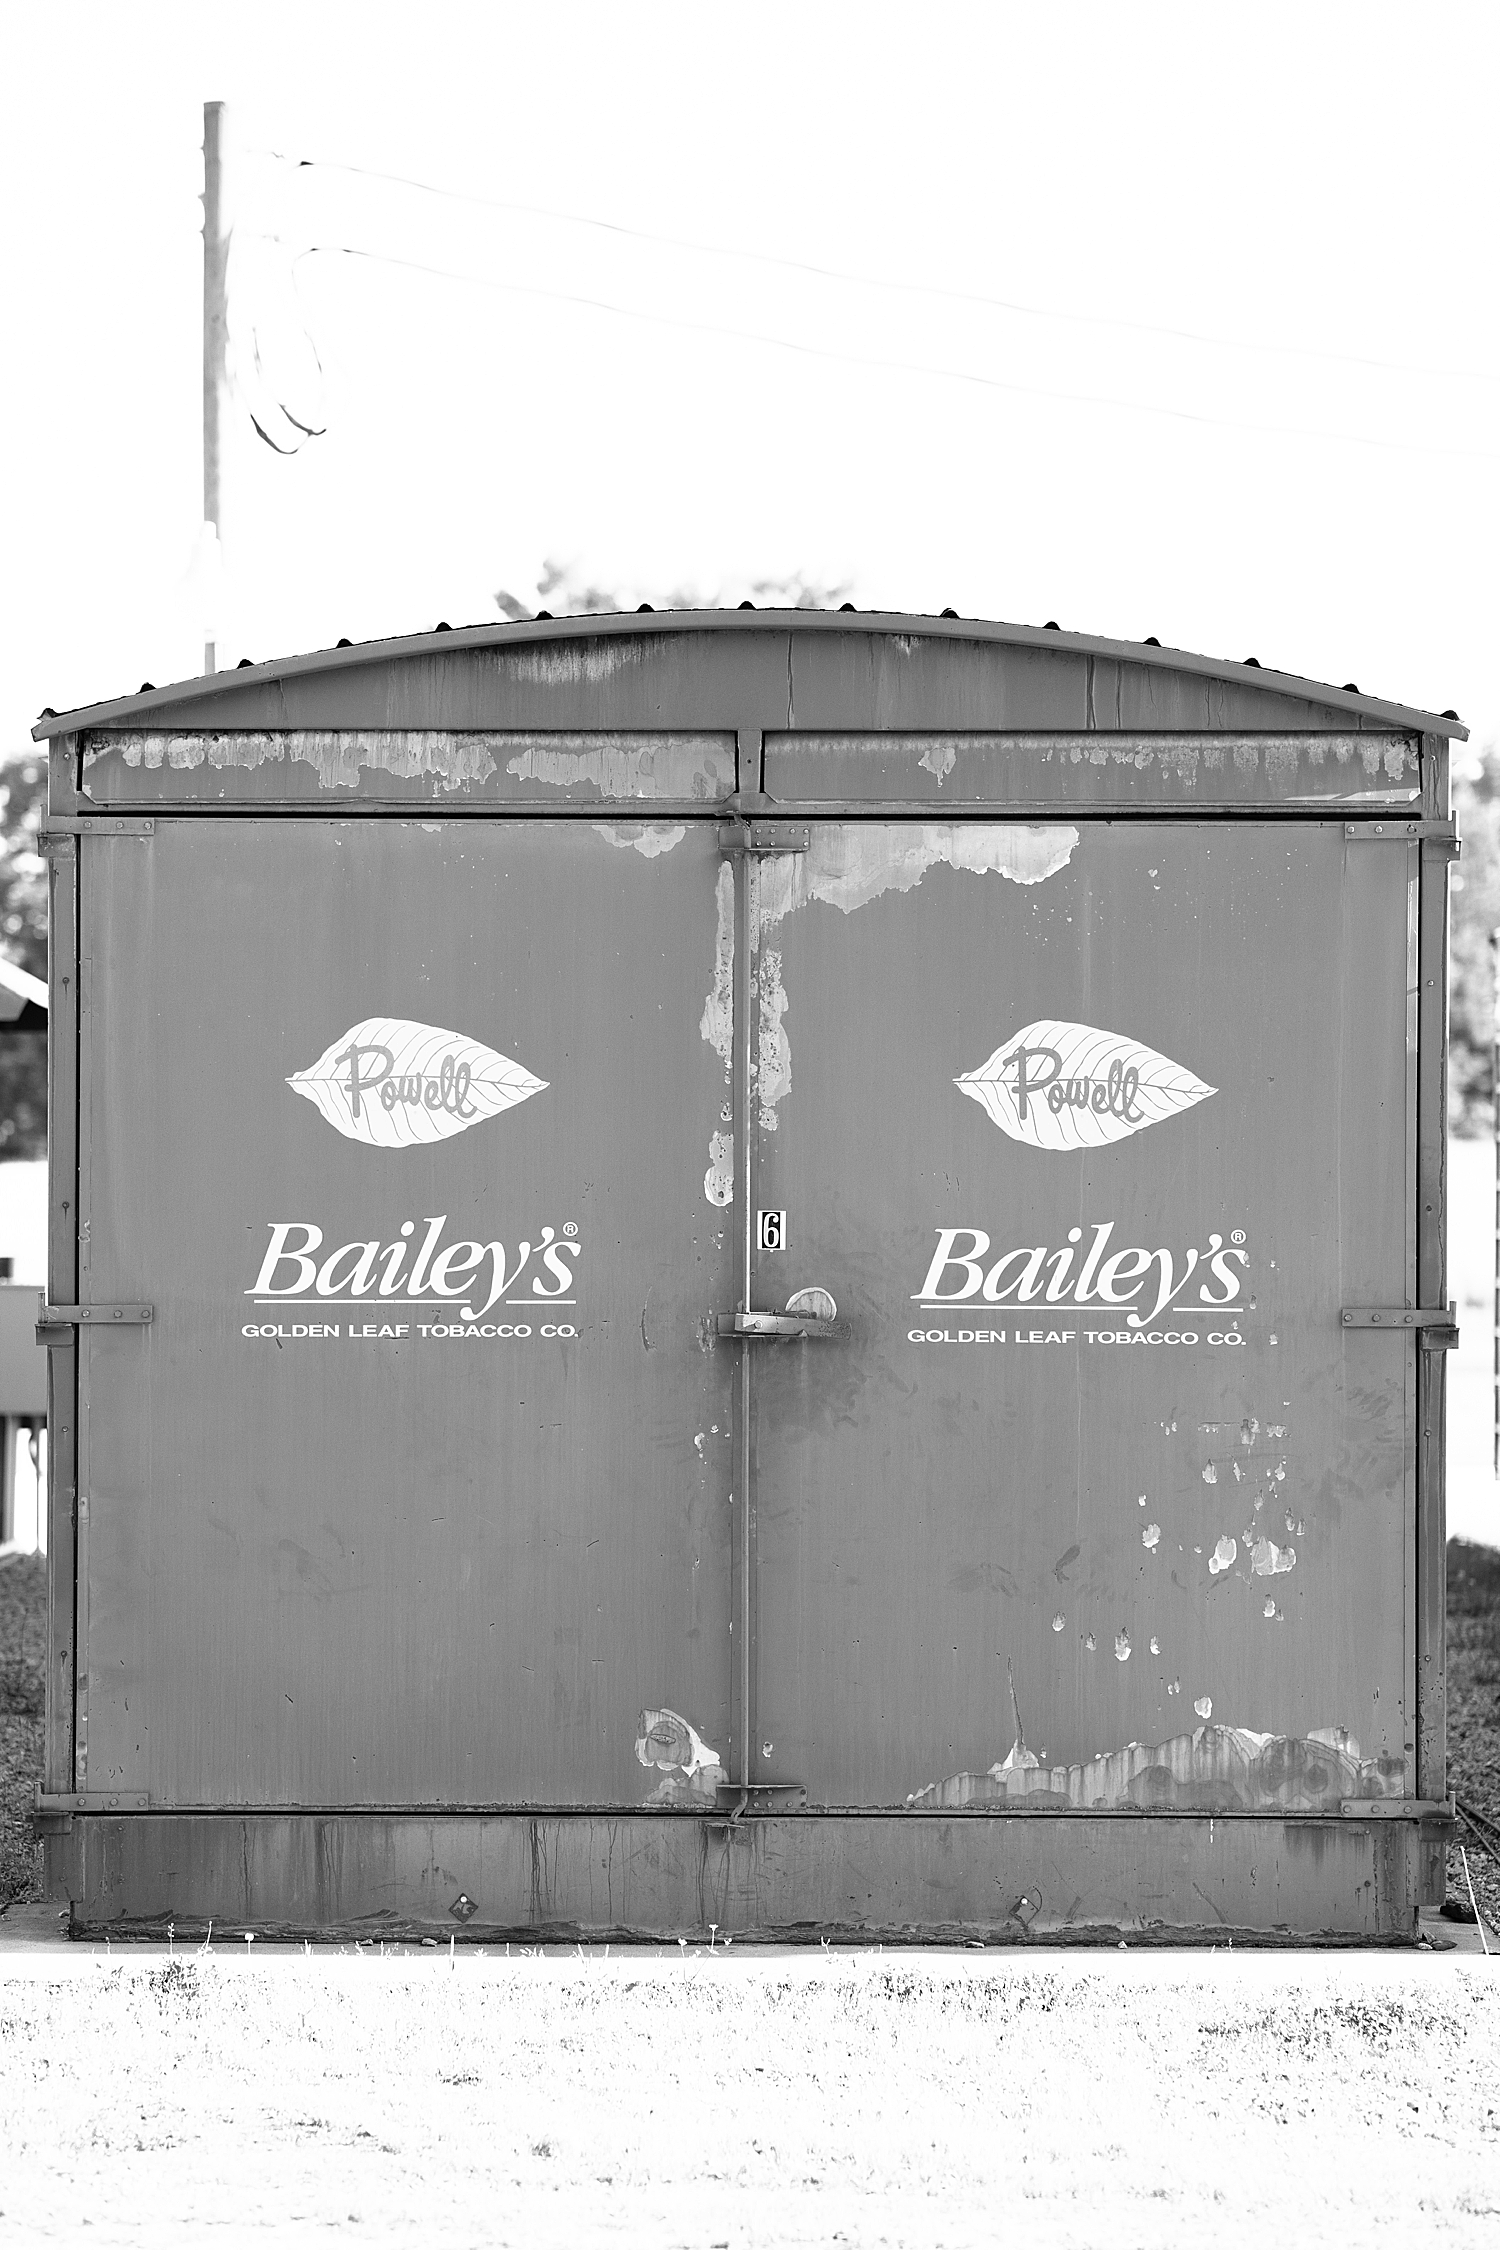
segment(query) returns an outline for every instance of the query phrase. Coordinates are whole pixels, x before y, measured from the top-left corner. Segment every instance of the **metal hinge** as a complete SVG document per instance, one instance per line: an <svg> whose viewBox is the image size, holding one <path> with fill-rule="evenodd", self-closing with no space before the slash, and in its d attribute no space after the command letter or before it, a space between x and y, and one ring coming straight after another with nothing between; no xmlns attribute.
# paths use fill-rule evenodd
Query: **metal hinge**
<svg viewBox="0 0 1500 2250"><path fill-rule="evenodd" d="M1456 1303L1451 1303L1445 1308L1345 1308L1340 1315L1344 1328L1375 1328L1419 1331L1422 1348L1429 1350L1457 1349L1459 1337L1456 1319Z"/></svg>
<svg viewBox="0 0 1500 2250"><path fill-rule="evenodd" d="M154 1307L149 1304L117 1305L52 1305L43 1299L39 1305L35 1339L39 1345L51 1346L70 1343L75 1329L83 1326L146 1325L154 1320Z"/></svg>
<svg viewBox="0 0 1500 2250"><path fill-rule="evenodd" d="M1453 1800L1428 1800L1404 1798L1382 1798L1348 1799L1341 1801L1339 1809L1343 1817L1357 1818L1422 1819L1428 1821L1454 1822L1456 1817Z"/></svg>
<svg viewBox="0 0 1500 2250"><path fill-rule="evenodd" d="M147 1810L150 1804L149 1792L142 1791L78 1792L48 1794L38 1785L35 1800L33 1820L34 1829L38 1834L69 1832L75 1815Z"/></svg>
<svg viewBox="0 0 1500 2250"><path fill-rule="evenodd" d="M152 817L95 814L75 816L51 815L40 833L39 841L44 849L49 843L90 835L110 835L140 838L153 836L155 823Z"/></svg>
<svg viewBox="0 0 1500 2250"><path fill-rule="evenodd" d="M1346 839L1350 841L1420 841L1425 855L1456 862L1461 857L1462 841L1455 822L1425 819L1374 822L1348 822L1345 826Z"/></svg>
<svg viewBox="0 0 1500 2250"><path fill-rule="evenodd" d="M804 853L810 848L810 827L805 824L757 820L753 827L744 823L720 826L719 846L722 853L760 855Z"/></svg>

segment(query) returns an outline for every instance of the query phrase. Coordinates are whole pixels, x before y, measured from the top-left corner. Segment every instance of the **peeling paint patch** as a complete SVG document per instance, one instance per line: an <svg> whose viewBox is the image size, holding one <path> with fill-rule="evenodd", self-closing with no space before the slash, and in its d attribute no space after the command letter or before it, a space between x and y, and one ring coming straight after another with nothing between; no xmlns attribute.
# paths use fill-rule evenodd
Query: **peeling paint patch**
<svg viewBox="0 0 1500 2250"><path fill-rule="evenodd" d="M1117 1633L1115 1641L1115 1654L1117 1661L1122 1663L1128 1661L1132 1652L1131 1642L1123 1629Z"/></svg>
<svg viewBox="0 0 1500 2250"><path fill-rule="evenodd" d="M1279 1547L1269 1539L1261 1538L1256 1540L1250 1550L1251 1569L1254 1575L1265 1576L1286 1573L1295 1568L1297 1559L1295 1548L1291 1546Z"/></svg>
<svg viewBox="0 0 1500 2250"><path fill-rule="evenodd" d="M669 826L658 824L629 823L612 825L595 824L594 832L614 847L634 850L647 860L670 851L685 838L686 830L682 825Z"/></svg>
<svg viewBox="0 0 1500 2250"><path fill-rule="evenodd" d="M503 772L509 782L602 797L670 797L710 802L730 795L735 785L734 741L729 734L674 734L366 729L247 730L155 733L122 730L93 736L84 753L85 788L117 758L129 769L186 771L201 767L252 772L265 765L307 766L321 790L355 790L366 773L404 781L428 781L443 792L483 787Z"/></svg>
<svg viewBox="0 0 1500 2250"><path fill-rule="evenodd" d="M1060 1633L1065 1629L1066 1619L1062 1613L1057 1613L1051 1621L1051 1628L1054 1633Z"/></svg>
<svg viewBox="0 0 1500 2250"><path fill-rule="evenodd" d="M509 737L513 752L506 762L506 773L520 783L582 795L597 795L603 798L666 798L711 801L728 795L734 787L733 737L658 735L591 734Z"/></svg>
<svg viewBox="0 0 1500 2250"><path fill-rule="evenodd" d="M718 872L716 887L717 924L713 976L700 1021L700 1035L722 1059L726 1082L731 1074L733 1034L733 983L735 940L733 868L726 862Z"/></svg>
<svg viewBox="0 0 1500 2250"><path fill-rule="evenodd" d="M956 759L956 746L951 742L932 742L923 752L918 761L918 766L934 775L940 787L955 765Z"/></svg>
<svg viewBox="0 0 1500 2250"><path fill-rule="evenodd" d="M1073 825L1003 826L853 824L814 826L808 852L769 855L759 864L760 926L764 932L814 899L849 914L889 891L906 892L916 887L934 866L982 874L993 872L1027 886L1044 881L1067 865L1080 840Z"/></svg>
<svg viewBox="0 0 1500 2250"><path fill-rule="evenodd" d="M1150 1639L1149 1646L1151 1655L1159 1656L1161 1652L1158 1637L1154 1635Z"/></svg>
<svg viewBox="0 0 1500 2250"><path fill-rule="evenodd" d="M1159 1524L1153 1522L1148 1524L1142 1531L1142 1545L1149 1552L1154 1551L1158 1545L1161 1537L1161 1528Z"/></svg>
<svg viewBox="0 0 1500 2250"><path fill-rule="evenodd" d="M1206 1811L1254 1809L1322 1810L1352 1796L1400 1796L1406 1784L1402 1760L1386 1757L1363 1759L1358 1741L1340 1729L1318 1728L1301 1737L1205 1724L1152 1746L1135 1742L1071 1766L1002 1762L981 1773L961 1773L917 1791L905 1800L906 1806L930 1809L1018 1801L1087 1809L1129 1804L1146 1807L1175 1806ZM1194 1709L1205 1721L1211 1716L1211 1698L1201 1697Z"/></svg>
<svg viewBox="0 0 1500 2250"><path fill-rule="evenodd" d="M645 1800L646 1804L712 1803L727 1779L719 1754L704 1742L692 1725L673 1710L665 1709L641 1711L635 1747L637 1759L644 1768L661 1770L663 1778Z"/></svg>
<svg viewBox="0 0 1500 2250"><path fill-rule="evenodd" d="M764 1131L777 1130L776 1106L791 1089L791 1066L789 1042L783 1021L788 1003L781 975L781 954L772 948L762 953L759 971L759 1033L757 1089L760 1125Z"/></svg>
<svg viewBox="0 0 1500 2250"><path fill-rule="evenodd" d="M1202 1481L1206 1484L1211 1486L1217 1484L1217 1471L1215 1465L1211 1462L1205 1465L1202 1474Z"/></svg>
<svg viewBox="0 0 1500 2250"><path fill-rule="evenodd" d="M1210 1574L1217 1575L1231 1568L1236 1560L1238 1549L1236 1540L1227 1534L1219 1538L1213 1554L1209 1560Z"/></svg>
<svg viewBox="0 0 1500 2250"><path fill-rule="evenodd" d="M733 1202L734 1138L732 1132L717 1129L712 1135L709 1146L709 1165L704 1177L704 1193L710 1204L721 1209Z"/></svg>
<svg viewBox="0 0 1500 2250"><path fill-rule="evenodd" d="M1194 1706L1195 1711L1199 1717L1206 1720L1211 1717L1212 1709L1212 1698L1206 1695L1195 1699Z"/></svg>

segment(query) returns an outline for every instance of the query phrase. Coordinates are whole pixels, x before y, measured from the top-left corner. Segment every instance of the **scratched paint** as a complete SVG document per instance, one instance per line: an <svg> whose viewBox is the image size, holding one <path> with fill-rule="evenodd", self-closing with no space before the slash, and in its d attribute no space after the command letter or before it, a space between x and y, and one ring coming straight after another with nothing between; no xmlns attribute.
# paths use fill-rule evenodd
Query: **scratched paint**
<svg viewBox="0 0 1500 2250"><path fill-rule="evenodd" d="M720 1788L726 1785L725 1771L719 1753L707 1744L688 1720L669 1708L641 1711L635 1746L637 1761L644 1767L659 1771L662 1777L644 1801L651 1805L714 1803Z"/></svg>
<svg viewBox="0 0 1500 2250"><path fill-rule="evenodd" d="M777 1130L776 1107L791 1089L791 1057L789 1040L784 1021L789 1001L782 981L781 954L775 949L764 950L759 961L759 1026L757 1092L759 1121L763 1131Z"/></svg>
<svg viewBox="0 0 1500 2250"><path fill-rule="evenodd" d="M684 839L687 831L683 825L668 826L661 824L628 823L624 824L595 824L594 832L616 848L631 849L648 860L670 851Z"/></svg>
<svg viewBox="0 0 1500 2250"><path fill-rule="evenodd" d="M956 776L949 795L1003 802L1035 776L1037 794L1078 796L1146 792L1165 801L1259 801L1416 802L1420 795L1420 757L1408 738L1384 732L1306 734L1174 733L1164 738L1117 727L1080 734L800 733L769 740L767 783L779 797L912 796L912 769L931 775L939 788Z"/></svg>
<svg viewBox="0 0 1500 2250"><path fill-rule="evenodd" d="M1135 1743L1077 1764L1047 1766L1010 1757L981 1773L961 1773L916 1791L904 1801L909 1809L934 1810L1013 1802L1085 1809L1130 1805L1201 1810L1328 1810L1346 1798L1400 1797L1407 1786L1403 1760L1387 1757L1363 1758L1358 1740L1339 1727L1317 1728L1302 1737L1205 1724L1151 1746Z"/></svg>
<svg viewBox="0 0 1500 2250"><path fill-rule="evenodd" d="M1070 825L919 826L851 823L813 827L808 851L771 855L762 860L759 872L759 927L764 934L791 913L816 900L849 915L889 891L906 892L916 887L931 869L944 866L981 875L992 873L1022 885L1040 884L1066 866L1079 842L1079 830Z"/></svg>

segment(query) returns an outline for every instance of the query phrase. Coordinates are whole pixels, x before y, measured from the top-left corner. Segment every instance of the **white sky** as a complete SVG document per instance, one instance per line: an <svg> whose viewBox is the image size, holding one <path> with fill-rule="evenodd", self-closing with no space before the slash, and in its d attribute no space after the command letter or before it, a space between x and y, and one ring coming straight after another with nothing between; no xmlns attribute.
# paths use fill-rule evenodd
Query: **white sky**
<svg viewBox="0 0 1500 2250"><path fill-rule="evenodd" d="M796 7L239 5L8 7L4 11L5 516L0 754L23 750L34 714L198 672L203 625L188 573L200 514L201 106L227 100L243 148L332 161L711 247L687 249L253 156L240 166L241 328L253 291L263 346L305 396L303 321L324 364L327 434L287 461L240 423L226 490L230 590L220 661L494 617L497 586L527 595L549 555L638 600L685 586L736 601L756 579L802 571L870 605L969 613L1165 641L1462 713L1480 741L1500 735L1496 519L1500 386L1494 143L1500 10L1460 6ZM472 276L460 283L370 259L289 256L253 235L343 244ZM786 270L802 260L885 287Z"/></svg>

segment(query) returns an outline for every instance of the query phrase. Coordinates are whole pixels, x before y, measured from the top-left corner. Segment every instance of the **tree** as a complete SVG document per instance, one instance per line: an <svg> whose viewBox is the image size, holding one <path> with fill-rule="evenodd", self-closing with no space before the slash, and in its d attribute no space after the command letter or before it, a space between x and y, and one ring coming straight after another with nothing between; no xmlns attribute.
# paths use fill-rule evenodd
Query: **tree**
<svg viewBox="0 0 1500 2250"><path fill-rule="evenodd" d="M662 594L652 588L608 589L589 583L576 564L545 560L532 598L523 599L504 588L493 596L502 614L513 621L529 620L542 608L554 616L617 613L636 609L647 599L662 610L694 609L733 606L734 593L682 585ZM747 595L761 608L835 609L850 596L852 581L830 585L799 571L750 582Z"/></svg>
<svg viewBox="0 0 1500 2250"><path fill-rule="evenodd" d="M37 840L46 810L46 761L38 757L23 757L0 767L0 954L44 981L47 974L47 873ZM47 1131L46 1033L39 1031L0 1036L0 1160L45 1158Z"/></svg>
<svg viewBox="0 0 1500 2250"><path fill-rule="evenodd" d="M1494 1031L1495 960L1489 937L1500 925L1500 746L1490 745L1482 755L1477 772L1454 778L1453 799L1463 839L1463 856L1451 879L1451 948L1449 1108L1450 1128L1458 1137L1478 1137L1492 1130L1492 1058Z"/></svg>

